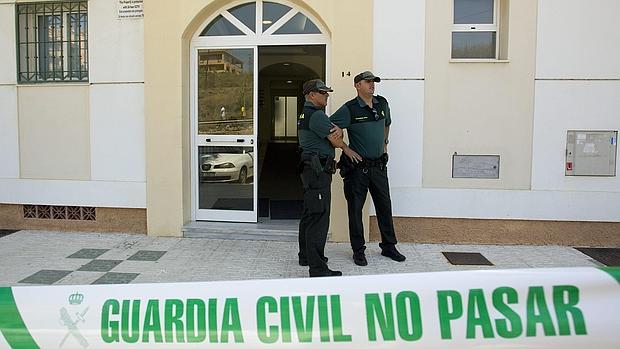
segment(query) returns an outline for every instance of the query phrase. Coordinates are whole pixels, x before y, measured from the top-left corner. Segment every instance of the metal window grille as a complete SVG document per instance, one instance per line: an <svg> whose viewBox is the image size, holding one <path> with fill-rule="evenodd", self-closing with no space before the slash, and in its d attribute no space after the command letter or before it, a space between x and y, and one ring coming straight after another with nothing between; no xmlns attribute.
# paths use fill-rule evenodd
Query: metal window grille
<svg viewBox="0 0 620 349"><path fill-rule="evenodd" d="M48 2L17 4L18 68L18 82L78 81L88 81L88 24L87 1L74 1L70 2Z"/></svg>

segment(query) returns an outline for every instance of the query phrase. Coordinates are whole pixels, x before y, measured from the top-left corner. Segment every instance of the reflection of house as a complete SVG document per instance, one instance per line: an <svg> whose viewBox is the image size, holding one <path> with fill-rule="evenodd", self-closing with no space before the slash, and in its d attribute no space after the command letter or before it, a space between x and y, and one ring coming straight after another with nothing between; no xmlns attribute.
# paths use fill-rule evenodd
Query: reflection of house
<svg viewBox="0 0 620 349"><path fill-rule="evenodd" d="M205 54L199 57L201 66L207 66L207 72L228 72L241 73L243 69L243 62L226 51L222 50L210 50Z"/></svg>

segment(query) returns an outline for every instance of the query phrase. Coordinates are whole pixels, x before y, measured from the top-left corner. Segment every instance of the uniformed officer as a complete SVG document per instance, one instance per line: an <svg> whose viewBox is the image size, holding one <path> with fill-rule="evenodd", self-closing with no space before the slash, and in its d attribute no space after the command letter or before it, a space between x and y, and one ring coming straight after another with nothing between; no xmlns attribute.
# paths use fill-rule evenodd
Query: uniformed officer
<svg viewBox="0 0 620 349"><path fill-rule="evenodd" d="M357 91L357 97L347 102L331 116L330 121L342 128L346 128L348 133L350 147L362 157L363 161L351 161L351 157L341 156L338 166L344 179L344 191L348 207L349 229L350 240L353 251L353 259L355 264L362 266L366 265L364 230L362 219L362 210L369 190L374 204L381 237L381 254L394 260L401 262L407 258L396 249L397 241L394 228L387 172L387 146L389 142L389 130L391 122L390 108L387 101L383 96L375 95L375 83L382 81L370 71L366 71L354 76L354 86Z"/></svg>
<svg viewBox="0 0 620 349"><path fill-rule="evenodd" d="M335 154L334 147L343 148L344 153L354 157L352 150L346 146L342 140L342 130L331 123L324 111L329 95L333 90L322 81L317 78L303 83L303 90L305 101L303 112L298 118L298 137L301 150L300 172L304 191L303 211L299 227L299 265L309 265L309 277L332 276L342 276L341 271L329 270L324 252L329 226L329 220L331 200L331 188L332 174L336 172Z"/></svg>

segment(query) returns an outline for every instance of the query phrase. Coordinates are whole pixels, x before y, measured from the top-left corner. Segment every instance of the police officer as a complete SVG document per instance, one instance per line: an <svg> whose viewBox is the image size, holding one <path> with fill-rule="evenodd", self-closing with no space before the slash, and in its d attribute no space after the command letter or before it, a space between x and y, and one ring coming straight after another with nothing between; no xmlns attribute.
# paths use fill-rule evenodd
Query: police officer
<svg viewBox="0 0 620 349"><path fill-rule="evenodd" d="M303 211L299 227L299 265L309 265L309 277L334 276L341 276L342 272L329 269L324 252L329 226L329 220L331 200L331 188L332 174L336 172L335 154L334 147L343 148L344 153L354 156L353 151L345 145L342 139L342 130L332 124L324 111L329 95L333 90L322 81L317 78L303 83L303 90L305 101L303 112L298 118L298 137L301 150L300 172L304 191Z"/></svg>
<svg viewBox="0 0 620 349"><path fill-rule="evenodd" d="M354 263L361 266L366 266L364 230L362 219L362 210L369 190L376 210L377 219L381 235L381 254L394 260L401 262L407 258L394 247L397 243L393 222L387 171L387 146L389 142L389 130L391 122L390 109L387 101L383 96L374 95L376 82L382 81L370 71L366 71L354 76L354 86L357 91L357 97L347 102L331 116L330 121L342 128L346 128L348 132L350 147L362 157L362 162L348 156L341 156L338 166L344 179L344 191L348 207L349 233L353 254Z"/></svg>

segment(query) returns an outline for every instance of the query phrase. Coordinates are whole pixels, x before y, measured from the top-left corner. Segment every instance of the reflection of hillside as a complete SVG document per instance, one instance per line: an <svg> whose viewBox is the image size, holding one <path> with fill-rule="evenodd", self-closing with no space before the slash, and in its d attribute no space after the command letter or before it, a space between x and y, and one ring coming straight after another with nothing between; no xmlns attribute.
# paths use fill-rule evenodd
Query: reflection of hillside
<svg viewBox="0 0 620 349"><path fill-rule="evenodd" d="M227 72L215 73L211 72L207 73L205 68L200 70L198 85L198 117L199 121L217 121L228 120L251 119L253 111L253 75L246 73L241 74L232 72ZM222 116L222 106L225 110L224 116ZM243 113L242 106L245 111Z"/></svg>
<svg viewBox="0 0 620 349"><path fill-rule="evenodd" d="M199 134L203 135L207 134L214 135L228 134L239 135L249 135L253 134L253 123L249 122L250 123L239 123L225 124L207 125L203 124L199 125Z"/></svg>

